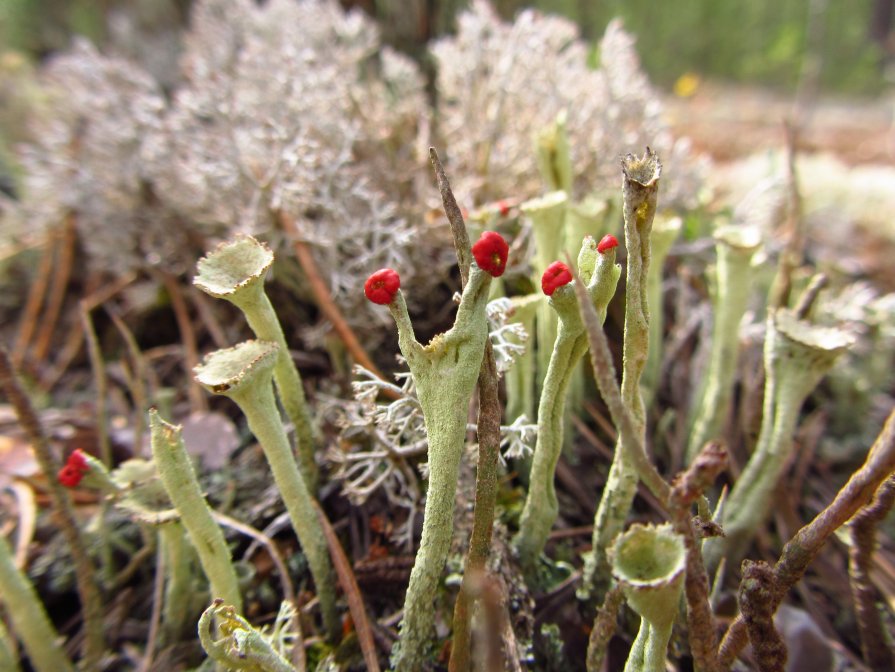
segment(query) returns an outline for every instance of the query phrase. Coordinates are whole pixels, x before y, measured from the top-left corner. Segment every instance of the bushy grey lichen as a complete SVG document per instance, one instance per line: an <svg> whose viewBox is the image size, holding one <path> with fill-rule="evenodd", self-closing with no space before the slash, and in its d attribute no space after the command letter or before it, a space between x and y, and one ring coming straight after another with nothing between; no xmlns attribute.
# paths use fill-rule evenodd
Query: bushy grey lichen
<svg viewBox="0 0 895 672"><path fill-rule="evenodd" d="M600 44L599 68L588 64L589 45L579 37L575 23L529 10L520 13L513 24L503 23L487 2L478 0L458 18L457 34L434 43L432 50L438 64L439 130L449 154L457 194L478 204L509 196L531 197L542 191L532 139L565 111L576 197L616 186L618 157L649 145L662 156L671 180L663 188L664 205L692 205L699 192L698 170L684 142L674 142L662 120L660 101L639 67L633 39L616 20L609 25Z"/></svg>

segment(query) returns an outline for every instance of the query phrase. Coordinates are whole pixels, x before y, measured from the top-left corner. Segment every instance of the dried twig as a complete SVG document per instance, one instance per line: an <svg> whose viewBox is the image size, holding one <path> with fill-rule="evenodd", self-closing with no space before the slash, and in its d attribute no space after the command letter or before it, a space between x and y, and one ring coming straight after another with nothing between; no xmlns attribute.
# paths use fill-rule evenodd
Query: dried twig
<svg viewBox="0 0 895 672"><path fill-rule="evenodd" d="M745 560L743 564L743 575L739 591L740 608L748 633L756 663L760 672L783 672L787 658L787 652L784 640L774 625L773 619L776 608L772 598L775 582L772 569L766 562Z"/></svg>
<svg viewBox="0 0 895 672"><path fill-rule="evenodd" d="M603 603L597 612L589 638L586 657L586 666L587 672L601 672L603 661L607 652L609 642L614 634L617 627L617 618L619 609L624 598L623 592L620 586L616 585L606 593Z"/></svg>
<svg viewBox="0 0 895 672"><path fill-rule="evenodd" d="M282 211L278 211L277 216L281 226L287 234L291 236L294 252L304 272L319 308L324 315L329 321L351 355L357 363L374 373L384 381L386 378L369 357L353 331L344 318L340 310L333 300L331 294L324 281L308 246L300 237L297 223L291 216Z"/></svg>
<svg viewBox="0 0 895 672"><path fill-rule="evenodd" d="M849 573L853 600L858 621L862 652L865 663L875 672L884 672L895 668L895 658L885 635L877 606L879 595L870 577L875 549L877 528L891 510L895 501L895 476L890 476L878 489L872 502L857 513L850 524L851 544L849 551Z"/></svg>
<svg viewBox="0 0 895 672"><path fill-rule="evenodd" d="M195 413L209 410L207 400L198 384L194 382L192 372L200 362L195 333L182 290L175 276L163 271L156 271L155 275L163 283L170 298L180 334L184 350L184 365L187 375L187 392L190 402L191 411Z"/></svg>
<svg viewBox="0 0 895 672"><path fill-rule="evenodd" d="M714 672L718 669L716 625L709 602L709 582L703 561L700 542L690 515L691 507L714 482L717 477L727 466L728 458L726 449L719 443L707 443L686 471L674 480L671 497L671 517L675 531L683 537L687 551L687 567L685 585L689 642L696 669L702 672Z"/></svg>
<svg viewBox="0 0 895 672"><path fill-rule="evenodd" d="M359 642L367 670L371 672L376 672L380 670L371 628L364 603L363 598L351 565L328 519L318 504L314 502L339 581L348 602L349 610Z"/></svg>
<svg viewBox="0 0 895 672"><path fill-rule="evenodd" d="M95 409L95 417L100 457L108 469L112 467L112 456L108 430L106 401L108 392L108 383L105 364L98 339L89 310L82 302L80 306L80 317L83 331L86 342L96 390Z"/></svg>
<svg viewBox="0 0 895 672"><path fill-rule="evenodd" d="M66 540L73 560L77 589L81 603L85 632L83 652L83 664L86 670L97 670L105 647L103 635L103 606L92 560L87 551L87 545L73 515L73 504L68 492L58 481L56 476L61 466L51 450L46 436L30 400L21 386L16 376L6 349L0 346L0 388L14 408L20 423L28 436L36 458L47 478L48 491L53 505L53 514L56 522Z"/></svg>
<svg viewBox="0 0 895 672"><path fill-rule="evenodd" d="M773 611L777 608L789 589L797 583L829 537L861 508L869 502L880 485L895 469L895 411L893 411L871 449L863 466L855 473L837 494L832 503L805 526L786 544L779 559L773 568L775 581L774 589L771 595L773 599ZM729 670L747 642L747 629L741 614L731 625L722 641L719 656L722 670Z"/></svg>
<svg viewBox="0 0 895 672"><path fill-rule="evenodd" d="M46 308L40 322L40 330L37 335L34 348L34 357L37 362L42 362L48 354L57 323L60 315L71 275L74 258L76 240L75 221L75 215L71 212L65 219L61 233L61 238L59 255L56 265L52 283L50 287Z"/></svg>
<svg viewBox="0 0 895 672"><path fill-rule="evenodd" d="M18 335L12 351L12 361L16 367L21 367L28 349L37 324L42 305L48 289L54 266L55 246L56 238L48 238L44 242L45 249L41 255L41 260L37 270L35 278L31 285L19 325Z"/></svg>
<svg viewBox="0 0 895 672"><path fill-rule="evenodd" d="M814 303L820 291L826 287L828 283L828 277L823 273L817 273L812 278L809 284L800 297L794 312L798 319L805 319Z"/></svg>

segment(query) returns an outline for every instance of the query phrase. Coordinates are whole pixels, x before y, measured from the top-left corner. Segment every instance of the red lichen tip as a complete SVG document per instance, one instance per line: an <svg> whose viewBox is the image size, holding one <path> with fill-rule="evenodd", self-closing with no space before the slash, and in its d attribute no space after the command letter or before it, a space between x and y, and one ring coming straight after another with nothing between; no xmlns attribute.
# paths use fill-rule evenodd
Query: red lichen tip
<svg viewBox="0 0 895 672"><path fill-rule="evenodd" d="M364 291L367 299L374 303L381 305L387 305L391 303L400 288L400 278L397 272L389 268L384 268L375 272L368 277L364 286Z"/></svg>
<svg viewBox="0 0 895 672"><path fill-rule="evenodd" d="M552 296L556 289L569 283L572 281L572 275L568 267L563 263L559 261L555 261L547 268L542 276L541 283L542 290L546 296Z"/></svg>
<svg viewBox="0 0 895 672"><path fill-rule="evenodd" d="M609 250L618 246L618 241L614 235L610 234L606 234L600 241L597 247L597 251L602 254Z"/></svg>
<svg viewBox="0 0 895 672"><path fill-rule="evenodd" d="M505 217L509 215L510 211L510 206L508 202L504 200L498 200L496 206L497 204L498 211L500 215Z"/></svg>
<svg viewBox="0 0 895 672"><path fill-rule="evenodd" d="M480 268L494 277L499 277L505 272L509 249L508 244L500 234L490 231L484 231L480 238L472 247L472 252L476 262Z"/></svg>
<svg viewBox="0 0 895 672"><path fill-rule="evenodd" d="M57 476L58 480L63 486L71 488L78 486L83 477L89 470L89 466L81 450L77 448L69 457L66 463L60 470Z"/></svg>

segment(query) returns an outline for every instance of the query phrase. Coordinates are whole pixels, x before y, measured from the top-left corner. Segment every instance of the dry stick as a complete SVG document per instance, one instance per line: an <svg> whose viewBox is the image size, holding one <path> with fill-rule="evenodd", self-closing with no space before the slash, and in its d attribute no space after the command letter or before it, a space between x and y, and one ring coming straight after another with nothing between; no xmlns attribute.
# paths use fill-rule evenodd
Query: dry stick
<svg viewBox="0 0 895 672"><path fill-rule="evenodd" d="M50 391L63 376L80 351L84 336L82 329L73 329L61 349L61 353L56 358L53 368L42 377L40 382L41 388L45 391ZM87 296L81 301L90 311L109 300L116 294L134 281L137 277L135 273L130 273L98 290L95 289L101 280L97 274L91 274L87 279L88 291Z"/></svg>
<svg viewBox="0 0 895 672"><path fill-rule="evenodd" d="M34 357L37 362L42 362L48 354L56 326L61 312L72 271L76 241L75 222L75 216L72 212L66 216L63 226L59 258L56 267L49 293L47 304L44 314L40 321L40 331L37 336L34 349Z"/></svg>
<svg viewBox="0 0 895 672"><path fill-rule="evenodd" d="M659 501L662 507L667 511L671 493L671 488L658 472L648 457L635 429L633 420L629 411L623 402L607 340L596 311L589 299L584 285L573 270L574 281L573 286L576 293L583 321L587 330L594 375L601 395L607 406L614 425L618 428L622 447L641 480ZM572 268L570 258L566 263Z"/></svg>
<svg viewBox="0 0 895 672"><path fill-rule="evenodd" d="M318 504L314 501L314 506L319 517L337 575L348 603L350 613L358 639L367 670L371 672L379 672L380 669L371 627L368 618L362 595L351 565L328 519Z"/></svg>
<svg viewBox="0 0 895 672"><path fill-rule="evenodd" d="M67 543L74 563L75 579L83 614L85 637L82 655L84 668L89 671L97 670L105 647L103 636L103 607L99 589L94 573L95 569L87 551L87 547L73 514L73 504L67 490L58 482L56 475L61 466L53 454L32 404L16 377L6 348L0 347L0 388L14 408L19 421L29 438L34 453L47 479L48 492L53 505L53 516Z"/></svg>
<svg viewBox="0 0 895 672"><path fill-rule="evenodd" d="M728 457L726 449L719 443L709 442L698 454L687 471L677 477L672 485L671 504L671 516L675 531L683 537L687 551L685 589L687 604L688 637L695 668L698 672L714 672L718 670L716 625L709 601L709 583L702 557L701 543L695 532L690 513L692 506L713 483L719 474L727 467Z"/></svg>
<svg viewBox="0 0 895 672"><path fill-rule="evenodd" d="M277 214L280 225L288 235L292 237L293 248L296 256L305 274L319 308L324 315L329 321L349 352L356 362L373 373L382 380L387 379L369 357L333 300L331 294L322 277L308 245L299 238L299 230L296 222L290 215L281 210Z"/></svg>
<svg viewBox="0 0 895 672"><path fill-rule="evenodd" d="M806 318L820 291L826 287L828 283L828 277L823 273L817 273L812 278L809 284L800 297L794 312L797 318L801 320Z"/></svg>
<svg viewBox="0 0 895 672"><path fill-rule="evenodd" d="M802 252L804 245L804 233L802 223L802 203L798 185L798 178L796 165L798 130L793 122L784 122L783 127L786 145L788 202L786 221L784 225L788 239L780 255L777 274L771 289L769 302L771 308L779 308L788 306L792 287L792 273L802 262Z"/></svg>
<svg viewBox="0 0 895 672"><path fill-rule="evenodd" d="M470 628L472 580L484 570L490 553L498 485L499 481L498 467L501 409L498 394L498 377L490 339L486 340L484 357L478 378L479 406L477 425L477 433L479 446L472 530L464 568L463 580L455 605L453 620L453 638L449 668L450 672L466 672L471 666ZM470 242L463 218L436 150L430 147L430 159L433 165L445 212L450 223L461 275L461 287L467 283L471 261Z"/></svg>
<svg viewBox="0 0 895 672"><path fill-rule="evenodd" d="M129 377L129 388L135 409L133 430L134 436L134 452L138 455L142 453L142 443L145 430L145 419L148 408L148 397L146 389L146 383L148 375L145 359L132 332L114 310L106 309L107 313L124 341L134 368L134 375Z"/></svg>
<svg viewBox="0 0 895 672"><path fill-rule="evenodd" d="M882 482L890 476L895 468L895 411L893 411L871 449L864 464L839 491L831 504L798 532L784 547L780 557L774 567L775 586L772 594L774 611L778 607L787 592L797 583L829 537L861 508L869 502ZM720 649L721 670L729 670L748 640L745 622L741 614L731 625L724 637Z"/></svg>
<svg viewBox="0 0 895 672"><path fill-rule="evenodd" d="M606 593L603 603L597 612L589 638L586 659L586 672L600 672L608 647L609 642L616 631L618 611L624 598L624 594L620 586L616 585Z"/></svg>
<svg viewBox="0 0 895 672"><path fill-rule="evenodd" d="M157 271L156 276L161 280L169 295L171 301L184 349L184 367L190 375L200 362L196 341L195 331L193 327L182 291L175 277L165 271ZM208 411L207 401L198 384L193 381L192 376L188 375L187 388L191 411L193 412Z"/></svg>
<svg viewBox="0 0 895 672"><path fill-rule="evenodd" d="M157 551L156 569L153 592L153 600L150 618L150 625L145 648L145 652L137 672L148 672L151 668L160 629L166 570L165 555L163 545L159 543Z"/></svg>
<svg viewBox="0 0 895 672"><path fill-rule="evenodd" d="M87 344L88 354L93 374L96 391L96 406L95 415L100 457L107 470L112 467L112 456L108 430L106 401L108 390L108 380L106 374L106 369L98 339L89 310L83 302L80 305L80 317L83 331Z"/></svg>
<svg viewBox="0 0 895 672"><path fill-rule="evenodd" d="M44 241L46 248L42 254L36 277L30 288L20 322L18 334L12 353L12 361L16 367L21 367L37 325L38 319L49 284L54 265L53 263L57 238L53 237Z"/></svg>
<svg viewBox="0 0 895 672"><path fill-rule="evenodd" d="M864 662L875 672L884 672L895 669L895 658L885 635L877 606L879 594L870 577L876 545L876 530L895 504L895 476L890 476L878 489L872 502L857 513L850 524L851 542L849 550L849 571L852 594L857 618Z"/></svg>
<svg viewBox="0 0 895 672"><path fill-rule="evenodd" d="M784 672L787 656L785 641L775 627L773 618L776 606L772 605L775 582L772 568L766 562L745 560L743 564L743 575L739 590L739 602L759 672Z"/></svg>

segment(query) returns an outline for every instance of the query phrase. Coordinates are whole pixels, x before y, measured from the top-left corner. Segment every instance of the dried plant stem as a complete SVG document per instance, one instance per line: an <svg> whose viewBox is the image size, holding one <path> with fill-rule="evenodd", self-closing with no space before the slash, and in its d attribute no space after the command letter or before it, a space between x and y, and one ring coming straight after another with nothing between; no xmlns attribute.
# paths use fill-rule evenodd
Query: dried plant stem
<svg viewBox="0 0 895 672"><path fill-rule="evenodd" d="M76 584L82 607L85 635L82 655L84 668L89 671L98 670L105 644L103 634L103 606L100 592L95 576L95 568L87 550L87 545L76 522L73 512L74 507L69 494L56 478L60 465L53 454L31 402L17 379L5 348L0 347L0 388L14 408L20 423L28 436L36 458L47 478L48 492L53 505L54 518L68 545L74 565Z"/></svg>
<svg viewBox="0 0 895 672"><path fill-rule="evenodd" d="M621 587L616 585L606 593L603 603L597 612L589 638L586 657L586 672L601 672L603 661L607 652L609 642L616 631L618 612L624 597Z"/></svg>
<svg viewBox="0 0 895 672"><path fill-rule="evenodd" d="M794 310L794 313L798 319L806 319L818 295L828 284L828 277L823 273L817 273L812 278L808 286L799 298L797 305Z"/></svg>
<svg viewBox="0 0 895 672"><path fill-rule="evenodd" d="M182 291L175 277L160 270L157 275L166 289L171 302L184 350L184 368L190 373L199 363L199 357L195 332ZM192 412L207 411L208 407L207 401L200 388L190 379L187 385L187 392Z"/></svg>
<svg viewBox="0 0 895 672"><path fill-rule="evenodd" d="M96 390L95 408L96 424L100 457L107 469L112 467L112 456L108 430L106 401L108 393L108 382L105 365L99 342L89 310L82 301L80 308L80 317L87 348Z"/></svg>
<svg viewBox="0 0 895 672"><path fill-rule="evenodd" d="M44 242L44 248L34 281L31 285L19 325L18 335L12 353L12 361L16 367L20 367L23 363L32 338L37 325L40 312L48 289L54 266L55 246L55 238L51 239L49 235Z"/></svg>
<svg viewBox="0 0 895 672"><path fill-rule="evenodd" d="M128 387L131 394L134 407L134 423L133 428L135 452L140 453L145 429L145 419L148 406L148 396L146 387L149 376L145 360L141 352L137 341L132 332L115 311L107 308L106 311L124 341L134 368L133 375L129 376Z"/></svg>
<svg viewBox="0 0 895 672"><path fill-rule="evenodd" d="M702 557L701 543L695 531L690 511L693 505L727 466L728 456L726 449L718 443L709 443L698 454L687 471L677 477L673 483L671 495L671 517L674 530L683 537L686 548L687 571L684 585L687 603L688 636L695 669L699 672L714 672L718 670L716 625L709 601L709 582Z"/></svg>
<svg viewBox="0 0 895 672"><path fill-rule="evenodd" d="M863 508L855 515L850 524L851 544L849 551L849 571L852 595L858 622L863 659L873 672L884 672L895 668L895 658L883 629L877 604L879 595L870 578L876 544L876 530L895 504L895 476L890 476L878 489L871 503Z"/></svg>
<svg viewBox="0 0 895 672"><path fill-rule="evenodd" d="M784 547L781 555L774 567L773 610L777 608L785 595L801 578L807 568L820 551L827 539L859 510L869 502L883 481L895 471L895 411L893 411L871 449L864 464L839 491L831 504L798 532ZM729 670L747 642L746 624L741 614L731 625L722 641L720 649L721 670Z"/></svg>
<svg viewBox="0 0 895 672"><path fill-rule="evenodd" d="M314 506L329 549L333 564L347 601L351 617L365 663L367 672L380 672L373 635L360 589L350 563L327 517L318 504L314 501Z"/></svg>
<svg viewBox="0 0 895 672"><path fill-rule="evenodd" d="M743 564L743 575L739 590L740 611L745 622L756 663L760 672L783 672L787 658L786 646L772 619L777 606L773 604L773 594L775 583L773 571L766 562L745 560Z"/></svg>
<svg viewBox="0 0 895 672"><path fill-rule="evenodd" d="M59 257L56 261L52 283L50 287L46 308L40 322L40 330L37 335L33 353L36 361L41 362L45 359L48 353L65 298L67 288L71 275L74 258L76 240L75 217L74 213L69 213L65 218L60 235Z"/></svg>
<svg viewBox="0 0 895 672"><path fill-rule="evenodd" d="M307 244L298 237L300 233L296 221L287 213L278 210L277 215L280 225L292 238L293 249L301 267L304 272L318 306L356 362L373 373L381 379L386 380L385 376L372 361L334 301Z"/></svg>
<svg viewBox="0 0 895 672"><path fill-rule="evenodd" d="M606 552L623 527L636 493L638 474L643 478L643 471L631 460L639 456L624 447L625 434L630 434L630 445L645 445L645 409L640 389L640 379L646 365L649 347L648 277L651 257L650 238L656 207L661 164L656 154L648 149L643 157L628 155L622 159L625 233L627 260L623 370L620 406L631 420L628 427L618 425L619 418L613 412L613 419L623 436L617 447L594 522L593 550L586 568L584 585L596 588L598 598L608 585L609 571ZM668 484L659 477L667 496ZM603 331L597 326L590 330Z"/></svg>

